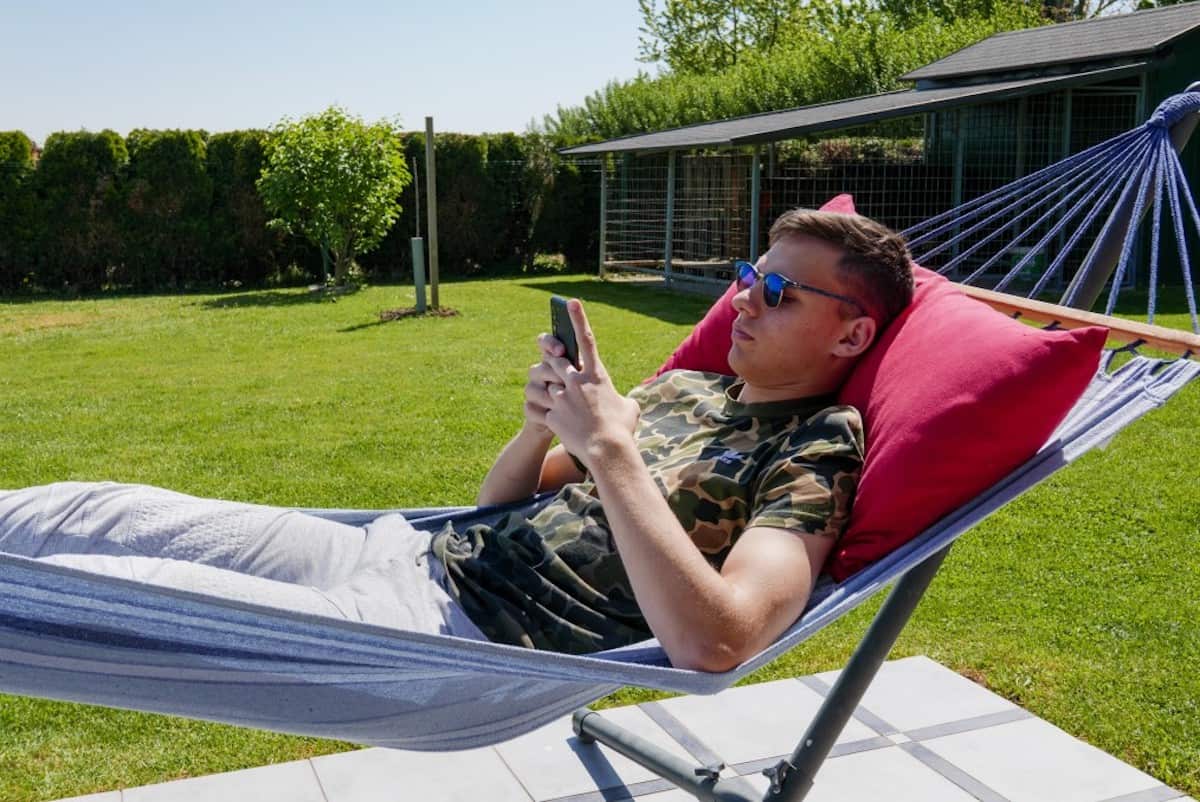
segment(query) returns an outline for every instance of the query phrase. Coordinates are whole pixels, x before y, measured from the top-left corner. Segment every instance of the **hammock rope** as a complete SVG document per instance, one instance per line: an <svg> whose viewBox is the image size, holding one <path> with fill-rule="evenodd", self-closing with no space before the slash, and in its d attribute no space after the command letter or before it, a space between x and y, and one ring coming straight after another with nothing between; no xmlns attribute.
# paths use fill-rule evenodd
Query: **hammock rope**
<svg viewBox="0 0 1200 802"><path fill-rule="evenodd" d="M1144 217L1149 216L1149 295L1147 317L1151 324L1156 317L1162 268L1161 252L1164 201L1169 210L1192 330L1200 334L1187 237L1187 220L1191 221L1193 232L1200 235L1200 217L1172 139L1174 127L1200 110L1200 92L1186 92L1164 100L1142 126L1029 174L905 230L918 262L934 267L930 262L949 253L950 257L936 267L939 273L961 276L962 283L973 284L993 274L1005 256L1014 261L993 283L992 289L1005 292L1049 251L1056 240L1062 243L1046 268L1025 291L1026 297L1034 298L1046 291L1051 281L1064 276L1073 256L1079 265L1060 302L1075 307L1090 302L1082 293L1093 271L1111 269L1105 313L1112 315L1121 288L1134 262ZM1119 237L1119 257L1113 266L1100 265L1100 248L1094 247L1081 259L1075 249L1086 238L1100 243ZM1103 213L1106 217L1098 235L1087 236ZM1112 213L1129 207L1129 215Z"/></svg>

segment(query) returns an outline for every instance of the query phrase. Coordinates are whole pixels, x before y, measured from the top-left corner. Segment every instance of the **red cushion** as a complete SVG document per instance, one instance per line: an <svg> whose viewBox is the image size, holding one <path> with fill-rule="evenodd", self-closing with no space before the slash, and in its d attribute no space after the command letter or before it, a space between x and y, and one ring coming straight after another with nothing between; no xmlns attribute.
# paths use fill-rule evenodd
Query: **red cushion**
<svg viewBox="0 0 1200 802"><path fill-rule="evenodd" d="M986 489L1037 452L1095 375L1107 330L1097 327L1063 331L1042 331L1011 319L962 294L955 285L935 273L916 267L914 302L885 331L852 372L838 399L861 410L866 427L867 455L851 521L825 568L838 582L907 541L940 518ZM683 368L729 374L730 327L736 315L731 303L737 285L730 287L658 371ZM836 211L853 213L852 200L843 194L822 208L838 204Z"/></svg>
<svg viewBox="0 0 1200 802"><path fill-rule="evenodd" d="M855 368L839 395L840 402L856 406L864 416L868 454L848 527L825 568L838 582L914 537L938 519L982 492L1033 455L1046 441L1094 377L1108 331L1093 327L1064 331L1045 331L1020 323L963 294L953 283L930 271L915 266L916 289L913 304L893 322Z"/></svg>

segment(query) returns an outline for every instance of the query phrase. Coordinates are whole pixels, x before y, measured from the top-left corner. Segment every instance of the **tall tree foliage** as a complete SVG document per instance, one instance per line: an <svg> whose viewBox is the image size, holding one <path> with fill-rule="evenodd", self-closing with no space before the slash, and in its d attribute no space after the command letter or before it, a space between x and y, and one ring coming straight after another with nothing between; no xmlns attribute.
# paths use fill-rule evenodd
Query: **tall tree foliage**
<svg viewBox="0 0 1200 802"><path fill-rule="evenodd" d="M790 21L803 7L803 0L664 0L661 9L657 0L637 0L643 21L639 43L639 59L646 62L662 62L673 72L681 74L704 74L722 71L736 65L743 52L753 49L772 49Z"/></svg>
<svg viewBox="0 0 1200 802"><path fill-rule="evenodd" d="M266 147L266 163L257 186L268 209L276 216L272 223L291 232L302 235L332 257L336 282L345 283L356 254L367 253L379 244L399 215L401 193L410 180L396 126L386 120L370 125L334 106L321 113L295 122L285 120L275 127Z"/></svg>
<svg viewBox="0 0 1200 802"><path fill-rule="evenodd" d="M744 49L736 64L720 71L669 72L656 78L643 74L630 81L615 81L584 99L581 106L561 108L543 123L559 146L702 122L829 101L901 88L900 75L1000 31L1017 29L1044 23L1036 8L1010 0L992 0L991 12L944 19L913 0L905 13L885 10L866 0L814 0L791 15L774 46ZM946 0L967 6L987 0Z"/></svg>

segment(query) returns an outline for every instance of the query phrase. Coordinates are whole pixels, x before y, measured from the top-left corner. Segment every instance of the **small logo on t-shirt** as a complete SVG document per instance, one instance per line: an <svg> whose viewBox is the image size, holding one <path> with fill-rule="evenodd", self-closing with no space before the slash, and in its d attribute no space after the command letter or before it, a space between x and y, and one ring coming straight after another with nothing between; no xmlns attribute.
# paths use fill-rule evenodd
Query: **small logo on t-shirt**
<svg viewBox="0 0 1200 802"><path fill-rule="evenodd" d="M724 464L736 464L742 461L742 454L732 449L727 449L726 451L717 457L717 461Z"/></svg>

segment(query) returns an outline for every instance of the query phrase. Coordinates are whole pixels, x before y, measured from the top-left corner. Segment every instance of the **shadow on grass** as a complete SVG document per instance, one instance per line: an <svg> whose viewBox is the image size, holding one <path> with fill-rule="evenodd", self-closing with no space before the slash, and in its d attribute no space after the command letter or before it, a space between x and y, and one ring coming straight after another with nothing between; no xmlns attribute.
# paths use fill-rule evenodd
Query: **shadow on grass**
<svg viewBox="0 0 1200 802"><path fill-rule="evenodd" d="M389 321L381 319L336 329L337 333L351 333L384 325L393 321Z"/></svg>
<svg viewBox="0 0 1200 802"><path fill-rule="evenodd" d="M522 283L523 287L552 294L578 298L585 303L593 302L606 304L631 312L674 324L688 325L697 323L713 303L715 297L669 290L660 285L647 285L636 282L615 281L571 282L552 282Z"/></svg>
<svg viewBox="0 0 1200 802"><path fill-rule="evenodd" d="M353 325L338 329L338 333L350 333L378 326L387 323L413 319L432 319L456 317L460 315L458 310L447 307L436 309L431 308L419 313L413 306L388 310L382 310L379 314L379 320Z"/></svg>
<svg viewBox="0 0 1200 802"><path fill-rule="evenodd" d="M211 309L290 306L306 304L329 303L340 297L358 292L355 288L339 290L335 292L317 291L308 289L292 290L264 290L252 291L208 299L198 302L198 306Z"/></svg>

